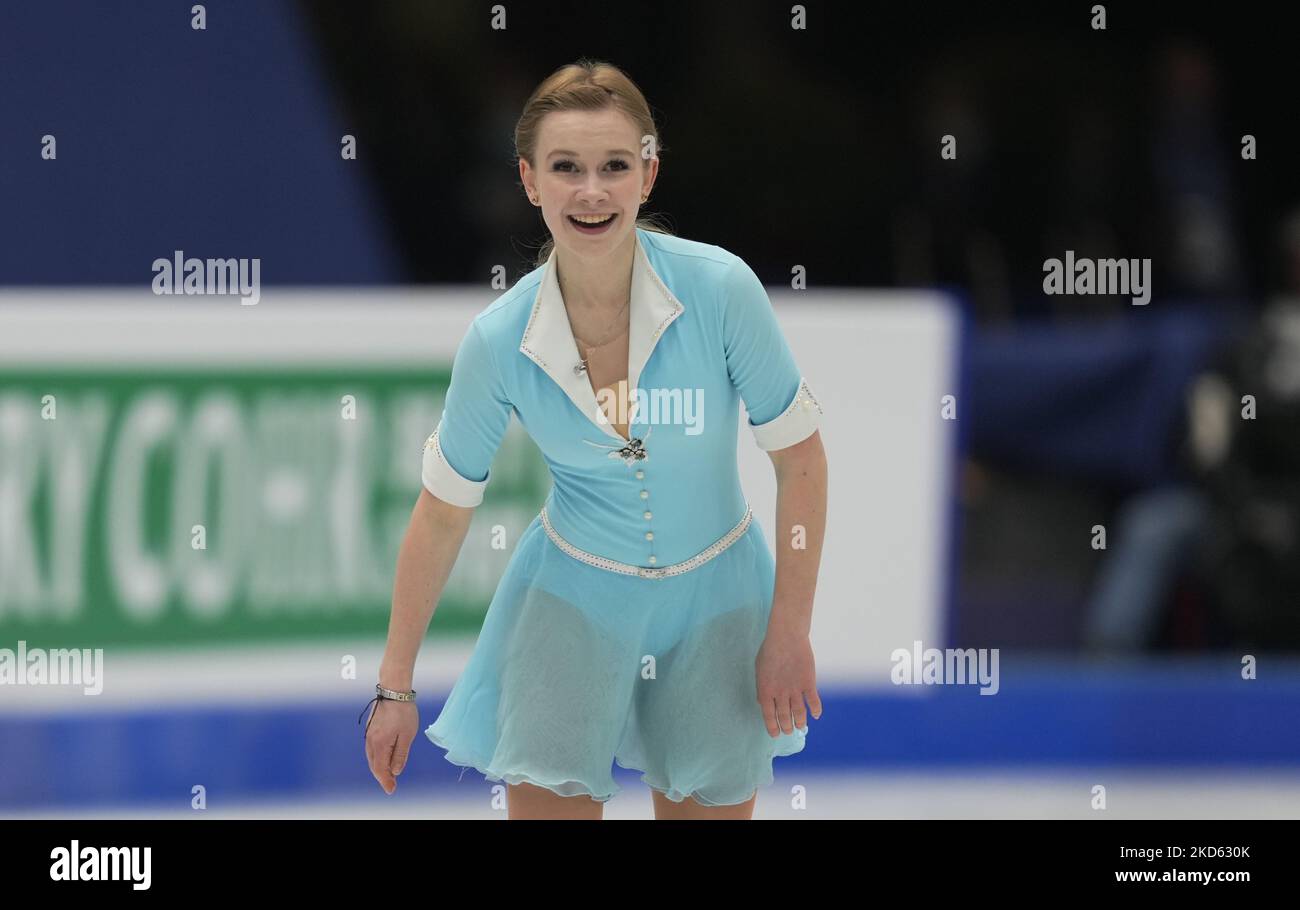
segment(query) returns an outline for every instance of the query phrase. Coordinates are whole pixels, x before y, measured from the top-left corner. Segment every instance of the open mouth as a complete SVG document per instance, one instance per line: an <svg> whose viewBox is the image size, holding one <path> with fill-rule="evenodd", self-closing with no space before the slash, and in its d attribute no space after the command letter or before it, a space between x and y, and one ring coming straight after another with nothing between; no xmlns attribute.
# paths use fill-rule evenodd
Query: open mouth
<svg viewBox="0 0 1300 910"><path fill-rule="evenodd" d="M573 216L566 216L571 225L580 232L586 234L599 234L607 231L616 219L617 214L610 214L605 216L583 216L591 220L579 220ZM604 220L596 220L601 217Z"/></svg>

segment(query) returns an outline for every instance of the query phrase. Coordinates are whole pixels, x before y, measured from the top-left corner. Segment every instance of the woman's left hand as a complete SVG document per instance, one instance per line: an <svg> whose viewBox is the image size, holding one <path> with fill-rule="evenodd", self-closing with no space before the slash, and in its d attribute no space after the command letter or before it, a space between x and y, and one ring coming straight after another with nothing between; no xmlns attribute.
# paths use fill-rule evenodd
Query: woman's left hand
<svg viewBox="0 0 1300 910"><path fill-rule="evenodd" d="M769 735L775 738L782 732L789 734L797 727L806 730L807 720L805 698L814 718L820 719L822 707L816 688L814 655L808 636L799 632L770 628L766 635L756 660L757 694Z"/></svg>

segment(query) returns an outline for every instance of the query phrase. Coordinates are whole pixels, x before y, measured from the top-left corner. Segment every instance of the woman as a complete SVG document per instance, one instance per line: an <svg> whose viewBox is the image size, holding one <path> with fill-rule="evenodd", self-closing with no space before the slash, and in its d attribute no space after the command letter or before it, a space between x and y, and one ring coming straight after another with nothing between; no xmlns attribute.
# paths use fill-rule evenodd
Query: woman
<svg viewBox="0 0 1300 910"><path fill-rule="evenodd" d="M552 235L533 270L475 318L456 355L442 417L425 446L420 496L399 554L390 631L365 746L373 774L391 794L419 725L410 685L419 644L489 478L489 467L513 411L540 448L555 481L544 506L519 539L493 599L471 658L427 735L452 761L507 784L509 818L601 818L603 803L617 792L610 761L641 771L659 818L751 818L758 787L772 783L772 759L802 750L807 728L805 702L820 717L809 631L826 505L826 464L818 430L821 410L796 366L759 279L741 259L718 247L671 236L636 220L658 174L657 132L641 91L615 66L585 61L558 69L530 97L516 130L520 177ZM776 563L740 489L736 452L740 399L746 404L755 440L773 459L778 479L777 527L781 529Z"/></svg>

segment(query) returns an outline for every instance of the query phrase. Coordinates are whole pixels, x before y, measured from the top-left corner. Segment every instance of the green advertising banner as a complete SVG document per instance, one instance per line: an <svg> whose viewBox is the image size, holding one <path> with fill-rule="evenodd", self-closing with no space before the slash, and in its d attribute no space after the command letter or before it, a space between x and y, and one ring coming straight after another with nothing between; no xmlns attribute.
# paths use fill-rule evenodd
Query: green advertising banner
<svg viewBox="0 0 1300 910"><path fill-rule="evenodd" d="M0 641L24 640L31 647L175 646L386 633L397 552L421 485L422 445L438 421L449 376L449 358L439 358L442 370L339 365L132 365L126 357L120 365L68 368L0 367ZM551 482L535 444L513 420L492 469L490 482L430 628L436 635L476 632L515 540L537 513Z"/></svg>

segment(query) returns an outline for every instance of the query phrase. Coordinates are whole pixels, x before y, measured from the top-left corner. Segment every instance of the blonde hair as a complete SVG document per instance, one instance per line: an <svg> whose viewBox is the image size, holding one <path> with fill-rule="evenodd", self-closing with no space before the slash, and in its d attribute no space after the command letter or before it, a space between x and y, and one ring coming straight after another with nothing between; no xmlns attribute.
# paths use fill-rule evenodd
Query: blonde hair
<svg viewBox="0 0 1300 910"><path fill-rule="evenodd" d="M530 95L515 128L516 168L520 159L528 161L530 167L537 168L536 154L541 122L546 115L553 112L578 110L595 111L613 109L621 111L633 121L643 141L646 136L653 137L655 152L660 156L664 149L647 101L638 87L620 68L606 62L582 58L578 62L562 66L546 78ZM650 216L639 216L635 227L666 234L672 233ZM554 238L548 237L542 245L535 261L536 268L544 265L554 246ZM642 166L646 168L648 159L642 156Z"/></svg>

